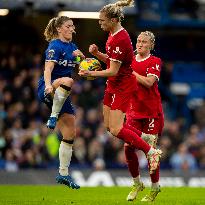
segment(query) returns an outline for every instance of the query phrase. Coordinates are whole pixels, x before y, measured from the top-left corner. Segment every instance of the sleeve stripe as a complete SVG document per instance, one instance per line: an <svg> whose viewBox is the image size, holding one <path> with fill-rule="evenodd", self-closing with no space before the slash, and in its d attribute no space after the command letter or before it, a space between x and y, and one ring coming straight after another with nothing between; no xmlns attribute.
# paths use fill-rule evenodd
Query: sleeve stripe
<svg viewBox="0 0 205 205"><path fill-rule="evenodd" d="M121 61L116 59L110 58L109 57L110 61L115 61L121 63L123 62Z"/></svg>
<svg viewBox="0 0 205 205"><path fill-rule="evenodd" d="M159 77L157 75L150 73L146 75L149 76L155 76L159 82Z"/></svg>
<svg viewBox="0 0 205 205"><path fill-rule="evenodd" d="M56 62L57 64L57 61L55 60L47 60L47 59L44 61L48 62L52 61L50 62Z"/></svg>

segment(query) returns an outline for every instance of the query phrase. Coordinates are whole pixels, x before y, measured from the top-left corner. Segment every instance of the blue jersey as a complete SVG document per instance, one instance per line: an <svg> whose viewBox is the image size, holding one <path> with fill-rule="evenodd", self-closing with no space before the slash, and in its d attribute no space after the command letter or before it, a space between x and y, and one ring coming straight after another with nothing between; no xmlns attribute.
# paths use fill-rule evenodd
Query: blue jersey
<svg viewBox="0 0 205 205"><path fill-rule="evenodd" d="M46 62L51 61L55 62L55 65L53 70L51 74L51 83L55 80L62 77L71 77L72 72L78 62L75 62L76 57L72 55L73 51L77 50L78 49L76 45L74 43L70 42L63 42L59 39L55 39L50 42L48 47L45 53L46 58L45 59ZM53 101L45 92L45 85L44 76L42 76L39 81L38 84L38 95L40 102L44 102L51 110ZM65 102L60 112L60 114L65 113L74 114L75 112L69 97L68 97Z"/></svg>
<svg viewBox="0 0 205 205"><path fill-rule="evenodd" d="M72 72L76 65L75 59L76 57L72 55L73 51L77 50L78 49L76 45L74 43L70 42L63 42L59 39L55 39L50 42L48 47L45 53L46 58L45 61L51 61L55 62L55 65L53 70L51 74L51 79L54 80L61 77L71 77Z"/></svg>

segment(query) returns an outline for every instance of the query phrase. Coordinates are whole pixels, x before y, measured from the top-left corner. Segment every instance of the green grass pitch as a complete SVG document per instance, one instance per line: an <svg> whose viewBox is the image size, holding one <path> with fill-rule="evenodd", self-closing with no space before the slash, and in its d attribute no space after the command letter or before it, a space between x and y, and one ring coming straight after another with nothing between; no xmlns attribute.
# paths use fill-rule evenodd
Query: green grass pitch
<svg viewBox="0 0 205 205"><path fill-rule="evenodd" d="M133 202L126 202L126 196L130 189L127 187L92 187L94 188L87 187L83 187L79 190L72 190L64 186L43 186L32 185L28 186L20 185L0 185L0 205L71 205L119 205L150 204L150 203L140 202L140 200L149 190L148 188L139 194L138 198ZM183 187L181 188L162 188L162 192L158 196L155 202L152 203L151 204L162 205L205 205L205 188L193 188Z"/></svg>

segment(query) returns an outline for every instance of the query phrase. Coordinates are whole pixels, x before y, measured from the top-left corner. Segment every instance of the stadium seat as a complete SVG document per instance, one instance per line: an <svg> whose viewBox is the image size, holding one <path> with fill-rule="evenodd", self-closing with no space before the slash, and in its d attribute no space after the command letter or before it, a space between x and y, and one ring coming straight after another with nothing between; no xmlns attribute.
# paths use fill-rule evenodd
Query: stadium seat
<svg viewBox="0 0 205 205"><path fill-rule="evenodd" d="M176 63L174 66L172 76L172 82L189 83L189 84L196 83L205 83L205 65L203 64L185 63Z"/></svg>

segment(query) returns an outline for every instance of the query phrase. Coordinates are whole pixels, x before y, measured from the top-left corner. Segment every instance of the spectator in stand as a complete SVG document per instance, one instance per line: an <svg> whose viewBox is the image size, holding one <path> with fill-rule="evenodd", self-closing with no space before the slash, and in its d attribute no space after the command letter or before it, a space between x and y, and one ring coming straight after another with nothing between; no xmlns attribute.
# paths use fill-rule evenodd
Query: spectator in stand
<svg viewBox="0 0 205 205"><path fill-rule="evenodd" d="M177 173L188 172L194 172L198 169L196 159L189 153L188 148L186 144L183 143L179 145L177 152L172 155L170 161L172 167Z"/></svg>

